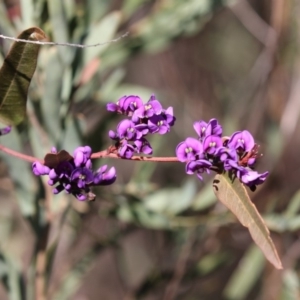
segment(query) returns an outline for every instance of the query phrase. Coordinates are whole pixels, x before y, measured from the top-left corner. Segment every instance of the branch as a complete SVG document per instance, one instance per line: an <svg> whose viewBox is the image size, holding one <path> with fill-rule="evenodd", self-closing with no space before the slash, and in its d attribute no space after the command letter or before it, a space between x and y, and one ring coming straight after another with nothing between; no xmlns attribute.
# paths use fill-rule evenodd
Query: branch
<svg viewBox="0 0 300 300"><path fill-rule="evenodd" d="M27 155L21 153L8 148L0 144L0 151L4 152L10 155L18 158L32 163L38 161L41 163L43 163L43 160L41 160L35 157Z"/></svg>
<svg viewBox="0 0 300 300"><path fill-rule="evenodd" d="M35 41L23 39L13 38L15 37L9 37L4 35L0 35L0 38L14 41L15 42L20 42L33 44L44 45L62 46L66 46L80 48L86 48L102 46L108 44L112 43L117 42L125 37L130 33L128 32L126 32L126 33L120 36L119 37L106 42L93 44L84 45L80 44L64 43L49 42Z"/></svg>
<svg viewBox="0 0 300 300"><path fill-rule="evenodd" d="M123 158L114 153L109 152L109 150L104 150L104 151L93 153L91 157L92 159L101 158L108 158L121 159L135 161L143 161L162 162L177 162L179 161L177 157L156 157L138 156L133 156L129 159Z"/></svg>
<svg viewBox="0 0 300 300"><path fill-rule="evenodd" d="M133 158L128 159L120 157L117 154L109 152L109 150L105 150L100 152L94 153L91 156L92 159L103 158L107 158L122 159L134 161L142 161L163 162L178 162L178 158L176 157L157 157L135 156L131 157ZM27 155L21 153L8 148L0 144L0 151L4 152L10 155L29 162L32 163L37 161L43 164L44 160L31 156Z"/></svg>

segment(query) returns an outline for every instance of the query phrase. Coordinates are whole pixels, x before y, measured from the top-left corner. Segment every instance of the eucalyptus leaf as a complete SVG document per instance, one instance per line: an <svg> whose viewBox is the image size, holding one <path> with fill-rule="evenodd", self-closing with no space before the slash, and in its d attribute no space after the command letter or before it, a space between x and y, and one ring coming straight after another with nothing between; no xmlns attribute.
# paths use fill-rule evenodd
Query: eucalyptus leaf
<svg viewBox="0 0 300 300"><path fill-rule="evenodd" d="M158 213L160 213L171 216L178 214L183 211L190 207L196 193L196 189L195 182L189 179L182 187L178 188L170 188L162 189L144 198L145 207L151 211Z"/></svg>
<svg viewBox="0 0 300 300"><path fill-rule="evenodd" d="M283 276L283 284L281 294L279 299L282 300L294 300L299 299L300 295L299 289L300 287L298 273L291 269L288 269L284 271Z"/></svg>
<svg viewBox="0 0 300 300"><path fill-rule="evenodd" d="M199 211L207 209L215 204L217 200L211 188L210 184L207 184L200 190L194 198L191 206L194 210Z"/></svg>
<svg viewBox="0 0 300 300"><path fill-rule="evenodd" d="M247 251L239 264L238 268L234 271L229 280L224 291L224 293L227 299L235 300L240 299L246 299L246 297L258 280L262 272L264 265L264 259L262 254L257 247L253 245Z"/></svg>
<svg viewBox="0 0 300 300"><path fill-rule="evenodd" d="M106 16L98 23L92 26L88 35L85 41L85 44L91 44L105 42L111 40L116 32L121 20L121 12L115 11ZM88 48L84 50L84 66L90 61L102 53L108 46L108 44L98 47Z"/></svg>
<svg viewBox="0 0 300 300"><path fill-rule="evenodd" d="M269 231L264 221L254 205L251 201L244 185L236 178L232 178L227 172L223 174L217 174L213 182L213 186L216 197L236 216L243 226L247 227L253 239L262 251L267 259L278 269L282 269L282 265L277 253L276 249L270 237Z"/></svg>
<svg viewBox="0 0 300 300"><path fill-rule="evenodd" d="M28 89L37 64L37 59L40 45L27 43L14 42L9 53L6 57L0 71L0 121L9 125L16 125L23 121L26 115L26 105ZM22 32L18 37L20 39L24 39L32 41L37 41L45 39L46 36L42 30L36 27L32 27Z"/></svg>
<svg viewBox="0 0 300 300"><path fill-rule="evenodd" d="M60 137L61 133L61 129L60 116L59 112L61 103L61 93L64 76L64 72L65 68L63 64L57 48L53 47L48 50L47 64L44 71L45 75L45 86L43 94L41 103L41 107L44 118L44 122L46 126L48 134L54 142L55 145Z"/></svg>

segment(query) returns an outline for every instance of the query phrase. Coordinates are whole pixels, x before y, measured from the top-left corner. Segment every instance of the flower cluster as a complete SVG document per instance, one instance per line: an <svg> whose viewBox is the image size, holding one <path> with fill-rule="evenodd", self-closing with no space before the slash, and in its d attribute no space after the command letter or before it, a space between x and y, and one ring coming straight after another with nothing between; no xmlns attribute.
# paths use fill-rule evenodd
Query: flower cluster
<svg viewBox="0 0 300 300"><path fill-rule="evenodd" d="M68 193L74 195L77 199L82 201L87 200L95 200L95 195L90 191L92 186L112 184L116 179L116 171L114 167L107 169L107 165L101 166L95 173L92 169L91 155L92 151L88 145L83 147L79 147L75 149L73 157L67 152L63 150L58 153L56 149L52 148L51 153L46 155L43 164L39 162L34 162L32 165L32 171L36 176L47 175L49 176L48 184L53 187L53 193L57 194L64 190Z"/></svg>
<svg viewBox="0 0 300 300"><path fill-rule="evenodd" d="M152 154L152 148L146 137L149 134L153 134L157 133L162 135L167 133L170 131L170 127L174 125L175 119L172 106L164 110L161 104L153 94L147 103L143 104L142 99L137 96L131 95L129 96L124 96L119 99L117 103L107 103L107 110L109 111L116 112L127 116L128 118L123 120L118 124L116 132L109 130L109 137L114 140L119 156L125 158L130 159L134 153L143 153L148 155Z"/></svg>
<svg viewBox="0 0 300 300"><path fill-rule="evenodd" d="M218 172L229 171L233 173L242 182L253 190L257 187L255 186L264 182L269 172L260 174L253 170L254 164L259 156L258 151L258 146L255 142L251 134L247 130L234 132L230 137L222 137L222 128L216 119L211 119L208 123L200 121L194 123L194 128L199 138L189 137L178 145L176 149L176 154L179 161L186 162L186 174L196 174L202 181L202 173L205 172L209 173L209 170L214 170Z"/></svg>

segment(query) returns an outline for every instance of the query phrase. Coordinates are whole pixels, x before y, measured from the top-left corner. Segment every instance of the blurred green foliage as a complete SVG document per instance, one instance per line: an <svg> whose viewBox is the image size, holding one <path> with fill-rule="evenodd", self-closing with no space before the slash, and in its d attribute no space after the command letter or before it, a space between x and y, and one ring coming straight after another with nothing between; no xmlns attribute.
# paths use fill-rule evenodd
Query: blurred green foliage
<svg viewBox="0 0 300 300"><path fill-rule="evenodd" d="M36 73L30 87L27 109L29 120L2 138L0 143L15 150L42 158L52 146L72 152L77 145L88 144L97 152L109 146L107 131L119 121L105 111L105 104L127 94L139 94L145 101L154 91L165 106L174 106L177 122L174 131L167 136L153 141L156 155L173 156L176 145L192 132L192 121L217 117L224 126L224 132L247 128L260 141L264 155L259 166L260 170L270 170L271 174L265 186L253 194L253 200L263 214L284 264L284 272L277 271L267 264L253 243L248 233L222 205L216 202L209 178L205 178L205 184L185 175L181 164L153 164L141 162L108 161L108 165L116 165L119 181L111 188L97 189L98 200L94 203L79 203L63 194L53 197L45 181L32 177L29 164L6 155L1 155L0 199L1 203L0 220L0 299L7 299L184 299L299 299L299 197L300 159L298 153L300 146L298 104L299 49L297 8L293 2L275 5L272 1L266 1L148 0L101 1L91 0L7 0L0 3L0 32L8 36L15 36L27 27L38 26L44 30L51 41L87 44L108 41L128 31L129 36L117 42L83 50L69 47L41 47ZM9 49L10 41L1 40L1 62Z"/></svg>

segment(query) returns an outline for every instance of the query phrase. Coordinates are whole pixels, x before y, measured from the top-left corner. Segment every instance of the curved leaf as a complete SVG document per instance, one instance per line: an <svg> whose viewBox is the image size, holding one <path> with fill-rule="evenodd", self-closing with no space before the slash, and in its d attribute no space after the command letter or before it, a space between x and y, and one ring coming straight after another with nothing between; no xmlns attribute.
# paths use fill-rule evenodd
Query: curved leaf
<svg viewBox="0 0 300 300"><path fill-rule="evenodd" d="M103 41L105 42L109 40L114 36L121 21L122 16L119 11L114 11L109 14L103 18L100 22L91 26L90 31L85 41L85 44L89 44L98 43ZM91 60L100 55L108 46L107 44L100 47L96 47L86 48L84 51L84 56L83 58L85 67Z"/></svg>
<svg viewBox="0 0 300 300"><path fill-rule="evenodd" d="M282 265L277 253L276 249L270 237L269 231L262 218L254 205L251 201L243 184L236 178L232 179L227 173L220 175L221 174L216 175L213 184L214 192L217 198L236 216L243 226L247 227L254 241L260 248L268 260L278 269L282 269Z"/></svg>
<svg viewBox="0 0 300 300"><path fill-rule="evenodd" d="M23 121L26 115L26 102L29 85L36 68L38 53L40 45L21 42L14 42L0 70L0 121L9 125L16 125ZM34 41L44 40L46 36L40 28L32 27L22 32L18 37L20 39L24 39Z"/></svg>

